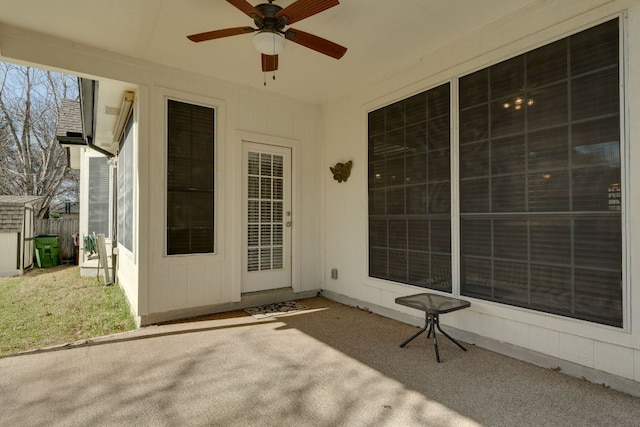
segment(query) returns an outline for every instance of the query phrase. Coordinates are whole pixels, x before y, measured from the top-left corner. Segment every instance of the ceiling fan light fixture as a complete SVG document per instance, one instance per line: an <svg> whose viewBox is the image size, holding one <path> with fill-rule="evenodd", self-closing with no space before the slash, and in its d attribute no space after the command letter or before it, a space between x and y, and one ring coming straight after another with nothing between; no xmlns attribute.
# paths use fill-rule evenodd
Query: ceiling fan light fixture
<svg viewBox="0 0 640 427"><path fill-rule="evenodd" d="M254 36L253 41L254 45L259 52L266 55L277 55L281 53L284 47L285 43L285 38L280 34L276 32L268 30L264 30L259 32Z"/></svg>

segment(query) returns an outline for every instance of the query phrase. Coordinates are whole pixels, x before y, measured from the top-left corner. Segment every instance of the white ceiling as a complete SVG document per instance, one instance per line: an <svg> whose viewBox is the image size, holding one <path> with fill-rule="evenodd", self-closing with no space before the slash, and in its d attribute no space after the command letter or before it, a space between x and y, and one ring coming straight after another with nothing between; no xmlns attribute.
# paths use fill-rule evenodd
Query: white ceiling
<svg viewBox="0 0 640 427"><path fill-rule="evenodd" d="M315 103L325 103L341 96L353 88L387 73L423 56L429 52L522 7L533 0L342 0L341 4L297 23L293 27L328 39L349 48L346 55L339 61L289 42L280 56L275 82L268 74L266 90L282 93L291 97ZM252 25L251 19L224 0L0 0L0 23L48 34L126 55L193 71L247 86L263 88L264 75L261 70L260 55L253 46L250 34L199 43L190 42L185 35L224 28ZM294 0L276 0L276 4L286 8ZM248 0L255 5L261 0Z"/></svg>

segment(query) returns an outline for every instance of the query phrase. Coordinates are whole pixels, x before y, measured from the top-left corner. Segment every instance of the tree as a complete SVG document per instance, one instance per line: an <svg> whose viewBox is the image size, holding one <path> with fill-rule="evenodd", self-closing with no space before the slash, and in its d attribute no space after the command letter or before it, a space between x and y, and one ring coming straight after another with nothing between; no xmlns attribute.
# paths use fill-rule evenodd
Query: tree
<svg viewBox="0 0 640 427"><path fill-rule="evenodd" d="M68 168L66 150L57 143L56 136L60 107L63 99L78 99L78 83L74 77L50 71L14 64L0 63L0 160L2 164L0 171L0 194L11 195L33 195L42 197L36 208L35 216L47 218L51 207L64 202L77 200L78 174Z"/></svg>

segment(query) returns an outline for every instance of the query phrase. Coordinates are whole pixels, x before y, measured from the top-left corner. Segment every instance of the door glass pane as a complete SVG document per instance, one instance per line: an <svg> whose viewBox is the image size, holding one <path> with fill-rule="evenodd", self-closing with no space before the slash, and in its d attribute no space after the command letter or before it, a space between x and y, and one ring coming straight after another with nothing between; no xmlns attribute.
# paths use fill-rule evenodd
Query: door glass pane
<svg viewBox="0 0 640 427"><path fill-rule="evenodd" d="M249 152L247 157L249 174L248 179L249 190L248 197L248 271L262 271L284 268L284 196L284 156L275 154Z"/></svg>

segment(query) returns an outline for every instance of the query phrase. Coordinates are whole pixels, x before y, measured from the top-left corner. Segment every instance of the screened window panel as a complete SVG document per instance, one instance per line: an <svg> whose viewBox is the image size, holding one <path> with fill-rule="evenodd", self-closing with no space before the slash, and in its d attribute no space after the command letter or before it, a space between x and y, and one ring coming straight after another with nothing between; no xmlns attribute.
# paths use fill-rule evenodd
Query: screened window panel
<svg viewBox="0 0 640 427"><path fill-rule="evenodd" d="M88 233L91 235L101 233L108 237L110 236L109 224L110 210L110 181L109 177L110 173L106 157L92 157L89 161L89 180L88 203Z"/></svg>
<svg viewBox="0 0 640 427"><path fill-rule="evenodd" d="M622 241L618 21L614 20L461 78L460 83L460 128L461 294L611 325L622 326ZM491 105L490 112L482 109Z"/></svg>
<svg viewBox="0 0 640 427"><path fill-rule="evenodd" d="M531 87L541 87L567 78L568 72L568 41L565 39L534 50L526 54L527 80Z"/></svg>
<svg viewBox="0 0 640 427"><path fill-rule="evenodd" d="M118 153L118 166L117 170L118 178L118 205L117 214L118 218L117 229L118 234L117 238L118 242L129 250L133 250L133 170L133 144L132 121L130 120L126 127L124 139Z"/></svg>
<svg viewBox="0 0 640 427"><path fill-rule="evenodd" d="M382 278L384 279L389 278L388 265L388 260L387 249L374 248L370 248L369 256L369 274L371 277Z"/></svg>
<svg viewBox="0 0 640 427"><path fill-rule="evenodd" d="M448 149L450 144L450 130L449 115L445 116L442 116L429 120L428 135L428 144L430 150Z"/></svg>
<svg viewBox="0 0 640 427"><path fill-rule="evenodd" d="M407 214L426 214L428 206L428 190L434 187L423 184L421 185L414 185L406 187L407 201Z"/></svg>
<svg viewBox="0 0 640 427"><path fill-rule="evenodd" d="M427 117L431 118L438 117L449 117L450 113L450 85L445 84L432 89L427 92Z"/></svg>
<svg viewBox="0 0 640 427"><path fill-rule="evenodd" d="M450 211L451 203L450 186L450 182L437 182L430 185L429 186L428 214L434 214L448 215Z"/></svg>
<svg viewBox="0 0 640 427"><path fill-rule="evenodd" d="M528 305L528 277L527 264L523 262L515 262L495 260L493 270L493 299L518 306L524 306Z"/></svg>
<svg viewBox="0 0 640 427"><path fill-rule="evenodd" d="M429 152L428 161L428 176L430 182L449 181L450 177L450 153L449 149L437 149Z"/></svg>
<svg viewBox="0 0 640 427"><path fill-rule="evenodd" d="M491 259L481 258L476 258L464 255L461 259L461 294L489 300L493 300L492 265Z"/></svg>
<svg viewBox="0 0 640 427"><path fill-rule="evenodd" d="M570 210L570 194L569 190L570 186L569 175L568 171L552 171L554 172L535 173L529 174L527 191L528 199L528 207L530 212L561 212Z"/></svg>
<svg viewBox="0 0 640 427"><path fill-rule="evenodd" d="M386 107L385 115L386 121L385 128L387 132L400 129L405 126L405 103L399 102Z"/></svg>
<svg viewBox="0 0 640 427"><path fill-rule="evenodd" d="M589 269L585 269L575 268L575 312L577 317L615 326L619 326L622 315L622 293L621 274L617 272L601 271L596 271Z"/></svg>
<svg viewBox="0 0 640 427"><path fill-rule="evenodd" d="M516 101L525 99L520 94L514 93L507 97L502 97L491 102L491 107L490 128L492 137L498 137L507 136L524 132L525 128L525 108L515 109L518 105L515 104ZM509 108L505 108L505 105L509 105Z"/></svg>
<svg viewBox="0 0 640 427"><path fill-rule="evenodd" d="M490 95L492 99L497 100L504 97L510 97L515 91L524 87L525 79L525 65L524 56L522 55L502 62L490 68L489 73L489 77Z"/></svg>
<svg viewBox="0 0 640 427"><path fill-rule="evenodd" d="M386 191L383 187L383 190L369 191L369 215L384 215L386 212Z"/></svg>
<svg viewBox="0 0 640 427"><path fill-rule="evenodd" d="M493 254L496 258L526 261L528 254L527 248L528 232L526 220L510 219L495 219L493 222L493 241L494 250Z"/></svg>
<svg viewBox="0 0 640 427"><path fill-rule="evenodd" d="M385 130L386 125L385 120L386 112L383 108L369 113L368 128L368 135L371 137L377 135L383 134Z"/></svg>
<svg viewBox="0 0 640 427"><path fill-rule="evenodd" d="M369 223L369 241L370 247L381 247L385 248L388 247L387 232L387 220L371 220Z"/></svg>
<svg viewBox="0 0 640 427"><path fill-rule="evenodd" d="M459 80L459 99L460 105L466 107L484 103L487 101L489 88L489 69L486 68ZM465 122L470 118L466 117L465 120L460 120L461 123ZM482 117L486 117L485 113Z"/></svg>
<svg viewBox="0 0 640 427"><path fill-rule="evenodd" d="M476 219L461 219L461 248L463 253L470 256L490 257L492 254L492 220Z"/></svg>
<svg viewBox="0 0 640 427"><path fill-rule="evenodd" d="M620 106L619 103L619 71L617 67L612 67L607 69L579 77L572 80L571 108L573 121L593 118L610 114L618 114Z"/></svg>
<svg viewBox="0 0 640 427"><path fill-rule="evenodd" d="M526 102L532 102L531 108L527 108L527 129L531 130L566 124L568 120L568 116L569 112L568 107L568 94L567 81L532 90L528 92L528 96ZM537 104L543 105L545 108L532 108Z"/></svg>
<svg viewBox="0 0 640 427"><path fill-rule="evenodd" d="M393 250L389 250L389 276L389 280L400 282L407 282L408 278L408 269L407 260L408 256L407 251Z"/></svg>
<svg viewBox="0 0 640 427"><path fill-rule="evenodd" d="M511 137L494 139L491 144L491 171L493 175L502 174L523 173L525 165L525 139L523 135Z"/></svg>
<svg viewBox="0 0 640 427"><path fill-rule="evenodd" d="M399 188L391 188L387 190L387 199L386 201L387 213L393 215L400 215L405 214L405 187Z"/></svg>
<svg viewBox="0 0 640 427"><path fill-rule="evenodd" d="M572 242L571 232L572 228L571 221L559 219L553 220L534 219L529 221L531 261L535 263L553 264L570 266L571 262Z"/></svg>
<svg viewBox="0 0 640 427"><path fill-rule="evenodd" d="M535 308L553 313L565 313L571 310L572 299L571 280L571 268L567 267L558 267L546 265L531 265L531 305Z"/></svg>
<svg viewBox="0 0 640 427"><path fill-rule="evenodd" d="M404 103L405 113L405 122L407 126L411 125L415 123L421 123L416 127L424 129L425 128L424 124L428 116L425 113L425 106L427 102L427 97L425 92L423 92L406 99Z"/></svg>
<svg viewBox="0 0 640 427"><path fill-rule="evenodd" d="M215 111L211 108L169 100L167 106L168 139L167 144L167 255L214 252L214 199L215 178L214 159ZM259 206L249 206L249 218L260 215ZM259 183L249 183L251 191L258 191Z"/></svg>
<svg viewBox="0 0 640 427"><path fill-rule="evenodd" d="M620 180L619 169L604 167L596 167L594 168L582 168L573 171L572 182L573 180L573 209L577 211L606 211L615 209L610 209L609 198L609 194L612 188L619 186Z"/></svg>
<svg viewBox="0 0 640 427"><path fill-rule="evenodd" d="M619 129L619 121L618 117L603 118L605 119L594 120L584 123L575 124L572 128L573 137L572 146L572 162L575 167L590 166L603 166L616 168L620 162Z"/></svg>
<svg viewBox="0 0 640 427"><path fill-rule="evenodd" d="M521 212L525 211L526 203L525 176L518 173L518 175L499 176L493 177L491 189L492 212Z"/></svg>
<svg viewBox="0 0 640 427"><path fill-rule="evenodd" d="M446 84L403 100L369 113L369 264L369 276L436 289L451 291L450 275L451 230L450 124L450 85ZM442 263L444 258L448 264L447 269L439 268L439 279L433 279L435 259Z"/></svg>
<svg viewBox="0 0 640 427"><path fill-rule="evenodd" d="M404 185L405 181L405 157L389 159L386 164L386 183L387 187L390 187Z"/></svg>
<svg viewBox="0 0 640 427"><path fill-rule="evenodd" d="M430 263L429 254L424 252L409 252L408 257L408 282L413 283L419 286L427 287L431 284L430 277Z"/></svg>
<svg viewBox="0 0 640 427"><path fill-rule="evenodd" d="M486 140L485 141L477 142L466 144L464 150L461 150L459 159L460 175L461 179L486 176L489 172L489 144Z"/></svg>
<svg viewBox="0 0 640 427"><path fill-rule="evenodd" d="M426 183L427 179L427 157L423 154L418 154L420 155L409 156L406 158L405 171L405 180L407 184L415 184Z"/></svg>
<svg viewBox="0 0 640 427"><path fill-rule="evenodd" d="M460 185L460 207L461 213L484 212L489 212L489 208L491 200L489 190L489 179L482 178L484 179L475 179L461 180Z"/></svg>
<svg viewBox="0 0 640 427"><path fill-rule="evenodd" d="M404 140L407 152L410 153L426 153L427 149L427 128L426 123L422 122L422 123L413 126L407 127L404 136Z"/></svg>
<svg viewBox="0 0 640 427"><path fill-rule="evenodd" d="M445 292L451 292L451 257L448 255L443 255L431 254L431 279L433 288Z"/></svg>
<svg viewBox="0 0 640 427"><path fill-rule="evenodd" d="M385 183L384 178L386 175L385 161L379 161L371 163L369 170L369 180L368 182L369 188L385 188Z"/></svg>
<svg viewBox="0 0 640 427"><path fill-rule="evenodd" d="M409 220L408 223L408 247L410 250L423 251L427 252L429 248L429 220Z"/></svg>
<svg viewBox="0 0 640 427"><path fill-rule="evenodd" d="M614 19L589 30L578 33L569 38L571 70L573 76L591 72L595 69L612 66L618 64L619 60L619 54L618 43L619 37L618 20Z"/></svg>
<svg viewBox="0 0 640 427"><path fill-rule="evenodd" d="M569 129L565 126L555 128L532 132L527 135L527 145L528 149L527 158L528 171L533 171L548 172L560 169L565 169L569 167ZM575 141L575 131L573 135Z"/></svg>
<svg viewBox="0 0 640 427"><path fill-rule="evenodd" d="M407 249L407 224L406 220L390 220L389 223L388 240L389 248L398 249Z"/></svg>
<svg viewBox="0 0 640 427"><path fill-rule="evenodd" d="M488 105L484 104L476 107L460 110L460 144L487 139L489 135L489 120Z"/></svg>
<svg viewBox="0 0 640 427"><path fill-rule="evenodd" d="M435 219L430 221L431 252L434 253L447 254L451 254L451 237L450 228L451 224L449 219L437 220Z"/></svg>
<svg viewBox="0 0 640 427"><path fill-rule="evenodd" d="M575 261L576 265L586 268L598 268L617 272L621 270L621 258L620 254L621 240L621 222L619 217L615 216L611 218L581 219L575 220L574 232L575 234Z"/></svg>

